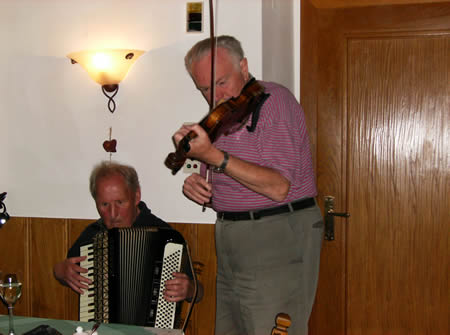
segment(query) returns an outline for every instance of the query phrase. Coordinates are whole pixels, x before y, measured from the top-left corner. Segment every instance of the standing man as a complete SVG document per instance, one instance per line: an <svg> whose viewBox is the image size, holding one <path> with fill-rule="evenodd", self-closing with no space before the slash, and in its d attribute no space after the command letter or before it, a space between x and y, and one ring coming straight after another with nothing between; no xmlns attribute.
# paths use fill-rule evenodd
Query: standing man
<svg viewBox="0 0 450 335"><path fill-rule="evenodd" d="M292 319L289 335L307 334L309 318L314 300L317 284L323 226L322 216L314 198L317 194L307 131L303 111L293 95L285 88L275 83L258 82L263 86L268 97L259 109L259 113L253 113L243 127L230 134L219 136L213 144L203 128L198 125L183 126L173 135L176 144L192 130L198 135L190 143L189 157L200 160L209 167L209 178L195 173L186 178L183 187L184 194L193 201L201 205L208 204L217 212L215 231L218 266L217 283L216 335L245 334L254 335L269 334L274 325L276 314L280 312L288 313ZM251 78L240 42L231 36L219 36L216 41L215 103L239 96L244 86ZM195 44L185 57L185 65L195 84L208 102L210 102L211 64L210 40L206 39Z"/></svg>
<svg viewBox="0 0 450 335"><path fill-rule="evenodd" d="M166 222L153 215L141 198L141 193L138 175L133 167L112 162L102 162L93 169L90 178L90 192L95 201L97 210L100 216L99 220L89 225L80 235L68 252L67 258L54 266L54 276L59 282L80 294L84 292L92 282L81 274L89 272L88 270L79 266L80 261L85 260L86 256L80 257L80 247L87 244L91 244L96 233L114 228L155 226L153 227L170 227ZM194 292L193 282L187 274L181 273L173 273L173 279L166 281L164 296L167 301L176 302L186 299L190 300ZM203 289L200 283L196 302L201 300Z"/></svg>

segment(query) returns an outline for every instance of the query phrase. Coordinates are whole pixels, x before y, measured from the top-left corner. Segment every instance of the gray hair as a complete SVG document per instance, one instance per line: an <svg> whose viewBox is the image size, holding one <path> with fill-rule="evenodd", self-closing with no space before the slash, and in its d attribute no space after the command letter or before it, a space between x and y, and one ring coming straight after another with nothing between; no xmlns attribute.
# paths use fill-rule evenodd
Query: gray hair
<svg viewBox="0 0 450 335"><path fill-rule="evenodd" d="M235 38L231 36L225 35L221 35L216 38L216 47L226 49L231 57L234 59L236 66L238 66L240 61L245 57L244 52L239 41ZM211 43L210 38L207 38L198 42L189 50L184 59L185 61L185 67L189 74L191 75L192 63L199 60L211 51Z"/></svg>
<svg viewBox="0 0 450 335"><path fill-rule="evenodd" d="M124 179L130 191L134 193L140 189L139 179L136 171L133 167L115 162L103 161L96 165L92 171L90 177L89 182L90 192L93 198L96 199L97 190L96 188L96 184L99 179L109 176L116 175L121 175Z"/></svg>

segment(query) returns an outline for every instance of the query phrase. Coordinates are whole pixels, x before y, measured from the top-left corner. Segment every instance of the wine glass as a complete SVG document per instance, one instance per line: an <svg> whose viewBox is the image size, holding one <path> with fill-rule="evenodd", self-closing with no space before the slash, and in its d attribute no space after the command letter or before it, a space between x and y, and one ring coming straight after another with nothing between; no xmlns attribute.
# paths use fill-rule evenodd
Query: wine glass
<svg viewBox="0 0 450 335"><path fill-rule="evenodd" d="M2 283L0 279L0 295L1 299L8 309L9 319L9 335L15 335L13 321L13 310L14 306L17 301L21 296L22 290L22 284L17 278L17 274L7 274L4 278Z"/></svg>

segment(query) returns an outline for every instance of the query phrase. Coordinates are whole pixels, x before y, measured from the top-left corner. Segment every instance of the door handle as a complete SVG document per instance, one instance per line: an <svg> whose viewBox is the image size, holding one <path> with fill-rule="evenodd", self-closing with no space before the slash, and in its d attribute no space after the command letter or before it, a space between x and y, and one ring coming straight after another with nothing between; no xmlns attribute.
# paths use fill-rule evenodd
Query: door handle
<svg viewBox="0 0 450 335"><path fill-rule="evenodd" d="M326 196L324 197L325 201L325 234L324 236L325 240L332 241L334 240L334 218L335 216L348 218L351 215L348 213L335 212L334 207L334 202L335 198L332 196Z"/></svg>

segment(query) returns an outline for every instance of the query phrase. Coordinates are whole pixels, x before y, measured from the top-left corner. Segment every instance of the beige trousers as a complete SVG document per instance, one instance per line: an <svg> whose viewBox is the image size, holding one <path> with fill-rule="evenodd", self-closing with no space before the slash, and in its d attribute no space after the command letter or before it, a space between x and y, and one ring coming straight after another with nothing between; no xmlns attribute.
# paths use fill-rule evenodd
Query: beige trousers
<svg viewBox="0 0 450 335"><path fill-rule="evenodd" d="M317 284L321 246L323 235L323 221L319 208L314 206L309 208L279 215L264 217L258 220L236 221L217 220L215 227L216 244L218 265L217 286L216 335L270 335L275 323L275 315L281 312L290 314L292 324L288 331L289 335L306 335L308 331L308 322L315 296Z"/></svg>

